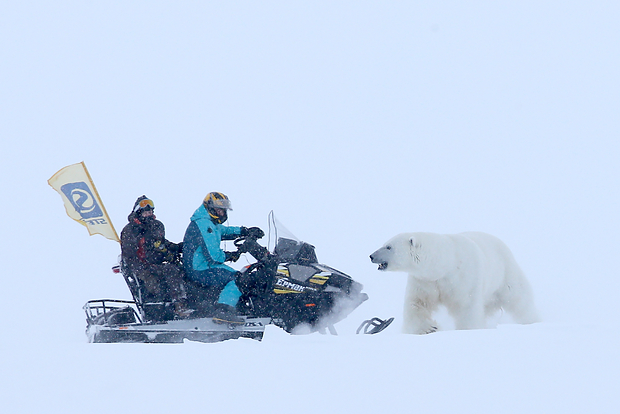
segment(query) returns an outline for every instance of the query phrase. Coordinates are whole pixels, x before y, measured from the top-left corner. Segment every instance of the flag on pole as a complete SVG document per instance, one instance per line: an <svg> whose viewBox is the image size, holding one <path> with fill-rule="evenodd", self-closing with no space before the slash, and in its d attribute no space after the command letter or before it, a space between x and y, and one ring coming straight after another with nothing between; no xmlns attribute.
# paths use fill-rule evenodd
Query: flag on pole
<svg viewBox="0 0 620 414"><path fill-rule="evenodd" d="M63 200L66 211L70 218L87 227L90 235L96 234L100 234L111 240L120 241L118 236L98 194L94 184L83 161L63 168L56 173L48 180L48 184L60 194Z"/></svg>

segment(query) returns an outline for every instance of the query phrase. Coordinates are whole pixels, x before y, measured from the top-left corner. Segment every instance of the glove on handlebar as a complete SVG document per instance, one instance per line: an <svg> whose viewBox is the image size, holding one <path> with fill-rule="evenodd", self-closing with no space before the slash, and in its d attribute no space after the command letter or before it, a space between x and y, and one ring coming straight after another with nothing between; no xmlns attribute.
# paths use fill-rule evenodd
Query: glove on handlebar
<svg viewBox="0 0 620 414"><path fill-rule="evenodd" d="M229 261L236 262L239 258L242 252L238 251L230 252L226 251L225 254L225 262Z"/></svg>
<svg viewBox="0 0 620 414"><path fill-rule="evenodd" d="M240 234L241 236L253 238L258 239L262 238L264 236L264 232L258 227L252 227L248 228L244 227L241 227L241 231Z"/></svg>

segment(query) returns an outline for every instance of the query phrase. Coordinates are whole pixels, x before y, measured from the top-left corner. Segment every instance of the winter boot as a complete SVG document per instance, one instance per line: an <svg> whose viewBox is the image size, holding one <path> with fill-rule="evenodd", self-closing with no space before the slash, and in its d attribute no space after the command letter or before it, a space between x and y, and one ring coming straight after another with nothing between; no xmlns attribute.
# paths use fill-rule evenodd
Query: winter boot
<svg viewBox="0 0 620 414"><path fill-rule="evenodd" d="M244 319L238 316L235 308L229 305L218 303L215 306L214 316L212 317L212 321L217 324L233 324L240 325L245 323Z"/></svg>
<svg viewBox="0 0 620 414"><path fill-rule="evenodd" d="M174 310L175 318L178 319L187 319L191 317L194 312L194 310L188 308L186 303L184 302L186 301L177 301L173 303L175 308Z"/></svg>

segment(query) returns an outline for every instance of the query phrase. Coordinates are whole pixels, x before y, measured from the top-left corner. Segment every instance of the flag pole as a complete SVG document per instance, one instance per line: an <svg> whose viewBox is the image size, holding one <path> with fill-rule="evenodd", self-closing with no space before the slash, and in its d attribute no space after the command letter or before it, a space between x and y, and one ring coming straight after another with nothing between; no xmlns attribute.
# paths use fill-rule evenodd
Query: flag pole
<svg viewBox="0 0 620 414"><path fill-rule="evenodd" d="M81 163L92 187L97 199L101 201L101 207L106 218L107 218L116 238L116 241L120 243L120 240L112 222L109 215L108 214L104 204L97 190L93 180L92 179L84 162L82 161Z"/></svg>

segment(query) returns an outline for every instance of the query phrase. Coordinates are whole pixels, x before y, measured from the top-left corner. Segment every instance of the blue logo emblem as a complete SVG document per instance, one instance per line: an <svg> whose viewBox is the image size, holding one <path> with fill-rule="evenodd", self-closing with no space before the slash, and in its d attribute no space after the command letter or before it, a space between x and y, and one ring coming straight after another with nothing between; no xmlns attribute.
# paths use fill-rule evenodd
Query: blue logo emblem
<svg viewBox="0 0 620 414"><path fill-rule="evenodd" d="M87 184L84 182L77 182L73 183L68 183L61 186L61 190L72 204L74 208L80 215L83 221L94 221L91 219L96 218L103 217L103 213L101 209Z"/></svg>

